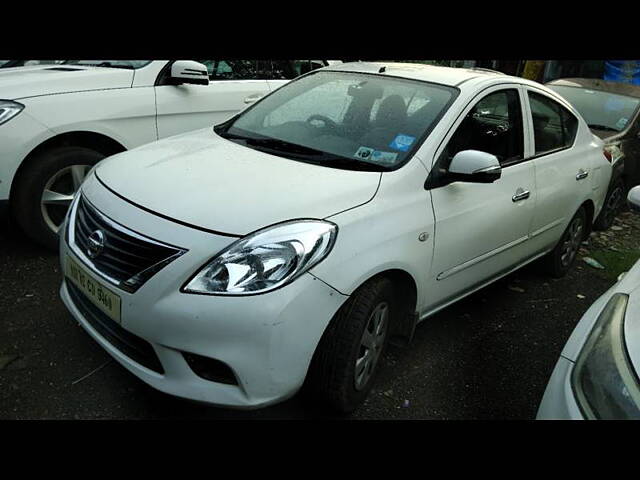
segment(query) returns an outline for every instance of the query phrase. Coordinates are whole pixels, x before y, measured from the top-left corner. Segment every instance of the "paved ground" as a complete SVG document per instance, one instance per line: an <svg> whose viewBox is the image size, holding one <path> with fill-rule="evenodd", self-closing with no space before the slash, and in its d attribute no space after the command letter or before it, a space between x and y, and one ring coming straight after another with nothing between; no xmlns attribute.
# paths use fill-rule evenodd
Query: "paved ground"
<svg viewBox="0 0 640 480"><path fill-rule="evenodd" d="M558 280L547 279L535 266L528 267L480 291L419 325L413 343L409 348L388 350L373 392L363 407L350 417L357 419L533 419L558 355L576 323L591 303L613 283L612 277L590 267L580 260L566 278ZM234 419L301 419L326 418L326 414L297 397L280 405L253 412L230 411L196 404L168 396L151 389L110 358L68 315L58 297L60 274L57 257L36 247L11 228L3 227L0 232L0 419L142 419L181 418ZM640 238L640 225L634 224L608 233L616 238Z"/></svg>

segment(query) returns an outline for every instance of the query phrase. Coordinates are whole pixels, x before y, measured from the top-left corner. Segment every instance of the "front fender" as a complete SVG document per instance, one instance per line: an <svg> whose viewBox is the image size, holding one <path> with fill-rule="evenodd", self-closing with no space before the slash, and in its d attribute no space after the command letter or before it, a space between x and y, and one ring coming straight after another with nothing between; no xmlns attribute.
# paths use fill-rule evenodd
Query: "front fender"
<svg viewBox="0 0 640 480"><path fill-rule="evenodd" d="M325 260L311 270L313 274L347 296L373 276L388 270L401 270L407 272L414 280L417 290L417 305L419 309L427 300L424 294L433 253L434 221L429 192L422 188L427 174L421 163L415 159L398 171L383 173L379 189L373 199L364 205L327 218L339 226L338 236L333 250Z"/></svg>

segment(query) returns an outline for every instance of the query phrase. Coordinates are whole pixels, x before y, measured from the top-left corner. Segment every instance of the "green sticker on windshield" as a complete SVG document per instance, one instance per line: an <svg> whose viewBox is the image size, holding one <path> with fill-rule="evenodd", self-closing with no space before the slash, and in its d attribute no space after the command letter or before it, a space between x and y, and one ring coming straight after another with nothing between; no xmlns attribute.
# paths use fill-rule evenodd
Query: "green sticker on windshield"
<svg viewBox="0 0 640 480"><path fill-rule="evenodd" d="M377 150L372 153L371 157L371 161L377 163L389 165L394 164L397 158L398 154L394 152L381 151Z"/></svg>

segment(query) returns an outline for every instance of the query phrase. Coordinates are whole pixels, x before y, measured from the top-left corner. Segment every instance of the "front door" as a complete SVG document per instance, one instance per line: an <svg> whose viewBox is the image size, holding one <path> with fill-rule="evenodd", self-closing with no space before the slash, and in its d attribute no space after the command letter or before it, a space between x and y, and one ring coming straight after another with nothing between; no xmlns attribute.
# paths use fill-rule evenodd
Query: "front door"
<svg viewBox="0 0 640 480"><path fill-rule="evenodd" d="M496 155L502 166L501 178L491 184L456 182L432 189L431 194L435 223L434 253L430 274L429 308L444 305L522 262L528 255L527 239L536 203L535 176L533 164L525 160L524 119L520 91L516 88L493 87L477 97L464 112L438 155L435 169L446 169L456 152L467 150L478 150Z"/></svg>
<svg viewBox="0 0 640 480"><path fill-rule="evenodd" d="M270 89L265 76L258 71L256 61L229 60L200 60L209 70L210 82L208 86L200 85L164 85L156 86L157 122L158 138L164 138L173 135L221 123L268 93Z"/></svg>

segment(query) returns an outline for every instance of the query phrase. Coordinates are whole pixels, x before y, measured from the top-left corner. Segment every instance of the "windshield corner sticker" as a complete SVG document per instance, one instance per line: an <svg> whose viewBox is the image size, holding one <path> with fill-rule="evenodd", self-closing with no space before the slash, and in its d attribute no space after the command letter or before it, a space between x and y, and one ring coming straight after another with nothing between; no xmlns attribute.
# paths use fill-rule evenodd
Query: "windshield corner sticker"
<svg viewBox="0 0 640 480"><path fill-rule="evenodd" d="M415 141L415 137L410 135L398 134L394 139L389 145L393 149L405 152L409 150L409 148L413 143Z"/></svg>
<svg viewBox="0 0 640 480"><path fill-rule="evenodd" d="M371 156L371 161L382 164L394 164L398 155L397 153L375 150Z"/></svg>
<svg viewBox="0 0 640 480"><path fill-rule="evenodd" d="M623 130L627 124L628 123L628 119L623 117L624 118L620 118L616 124L616 126L619 130Z"/></svg>
<svg viewBox="0 0 640 480"><path fill-rule="evenodd" d="M357 151L354 156L356 158L363 160L369 160L371 156L374 151L372 148L361 146Z"/></svg>

